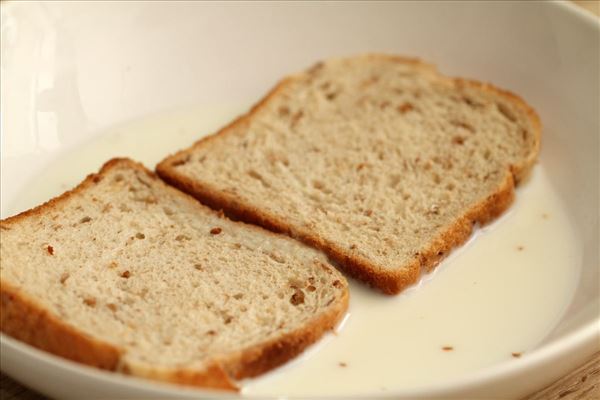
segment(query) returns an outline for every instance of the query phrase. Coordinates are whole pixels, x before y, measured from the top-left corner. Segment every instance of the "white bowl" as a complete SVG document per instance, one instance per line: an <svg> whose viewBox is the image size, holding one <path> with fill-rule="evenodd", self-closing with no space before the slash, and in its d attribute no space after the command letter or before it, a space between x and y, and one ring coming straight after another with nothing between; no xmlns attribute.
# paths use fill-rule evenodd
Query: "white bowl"
<svg viewBox="0 0 600 400"><path fill-rule="evenodd" d="M566 3L530 2L462 2L325 2L210 3L196 2L70 2L52 3L16 2L2 4L2 171L2 217L7 217L8 206L36 175L55 160L111 126L155 112L200 104L246 103L251 99L259 99L280 77L328 57L366 52L385 52L416 56L436 63L444 73L485 80L520 94L539 111L544 127L541 161L566 209L580 242L581 273L577 291L566 314L546 339L519 362L497 364L450 382L442 382L423 388L387 393L384 397L519 397L540 388L579 365L600 347L598 232L599 136L599 48L600 26L595 18ZM216 398L216 393L175 387L103 372L54 357L2 335L1 342L2 370L32 388L56 398L165 398Z"/></svg>

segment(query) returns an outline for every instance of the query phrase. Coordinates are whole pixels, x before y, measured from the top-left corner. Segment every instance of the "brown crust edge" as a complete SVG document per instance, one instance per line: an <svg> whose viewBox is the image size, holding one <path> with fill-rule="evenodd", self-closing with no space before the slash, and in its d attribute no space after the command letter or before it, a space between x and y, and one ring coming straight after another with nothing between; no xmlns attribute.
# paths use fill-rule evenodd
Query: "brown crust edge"
<svg viewBox="0 0 600 400"><path fill-rule="evenodd" d="M247 349L225 360L223 364L228 373L236 379L254 377L283 364L301 353L305 348L314 343L328 331L333 330L340 321L347 311L349 298L347 283L344 283L343 295L340 299L336 299L335 306L330 308L324 313L315 318L301 329L288 333L279 338Z"/></svg>
<svg viewBox="0 0 600 400"><path fill-rule="evenodd" d="M95 339L66 324L12 285L2 281L0 293L0 323L1 331L17 339L40 349L80 363L111 371L117 370L122 350L110 344Z"/></svg>
<svg viewBox="0 0 600 400"><path fill-rule="evenodd" d="M396 294L417 281L422 270L430 271L454 248L465 242L472 233L472 226L476 223L484 224L490 222L504 212L514 200L514 186L526 176L537 159L542 128L539 116L521 97L509 91L498 88L491 84L467 79L446 77L438 72L436 67L418 59L382 54L368 54L362 56L369 58L384 58L397 62L414 64L437 77L458 87L469 86L493 93L522 108L531 120L534 130L535 139L533 147L527 157L520 164L508 166L505 178L497 190L481 202L474 205L434 240L427 249L422 250L410 263L394 271L379 268L368 260L349 253L313 233L293 226L283 219L264 211L239 202L234 197L207 185L178 174L172 163L186 159L194 149L208 145L212 141L238 127L245 124L288 84L303 74L293 75L283 79L262 99L245 114L239 117L215 133L201 139L188 148L180 151L162 160L156 167L156 173L168 183L192 195L205 204L213 208L222 210L232 217L247 222L257 224L273 231L287 234L323 251L348 274L388 294ZM319 68L324 64L318 63L305 73Z"/></svg>
<svg viewBox="0 0 600 400"><path fill-rule="evenodd" d="M74 361L98 368L161 381L206 388L234 391L240 390L231 379L255 376L280 365L302 352L306 347L317 340L328 330L332 329L342 318L348 308L348 291L347 284L344 279L343 297L335 305L300 328L281 337L246 349L224 359L214 360L202 370L148 368L144 366L124 364L122 358L123 350L111 344L96 340L75 328L62 322L58 317L0 277L0 331L37 348ZM41 205L1 221L0 226L3 230L29 217L43 214L62 202L100 181L109 169L122 165L142 171L152 178L159 180L157 176L141 164L126 158L115 158L106 162L97 173L89 175L76 187ZM186 199L197 208L217 213L200 204L190 196L165 184L164 188ZM280 236L256 226L244 224L249 228L268 235Z"/></svg>
<svg viewBox="0 0 600 400"><path fill-rule="evenodd" d="M110 371L117 371L123 350L111 344L94 339L73 327L64 323L56 316L28 296L24 292L0 277L0 331L17 339L40 349L71 360ZM38 216L65 200L76 195L101 179L100 174L90 174L78 186L36 207L0 221L0 230L10 229L11 225L21 222L29 217ZM103 168L108 168L108 162Z"/></svg>

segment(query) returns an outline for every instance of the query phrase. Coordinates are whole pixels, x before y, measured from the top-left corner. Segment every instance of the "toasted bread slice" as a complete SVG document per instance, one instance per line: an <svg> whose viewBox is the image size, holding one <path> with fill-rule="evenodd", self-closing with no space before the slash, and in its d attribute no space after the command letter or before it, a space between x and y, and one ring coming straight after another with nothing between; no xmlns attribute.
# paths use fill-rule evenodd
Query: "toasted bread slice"
<svg viewBox="0 0 600 400"><path fill-rule="evenodd" d="M101 368L154 379L212 388L237 389L233 380L260 374L295 356L338 322L346 310L348 300L347 281L318 252L284 236L277 235L257 227L231 221L164 183L141 165L126 159L115 159L107 163L98 174L91 175L75 189L34 209L1 221L1 331L42 349L70 359Z"/></svg>
<svg viewBox="0 0 600 400"><path fill-rule="evenodd" d="M303 73L286 78L252 110L217 133L162 161L157 167L158 174L169 183L193 195L203 202L236 217L292 236L323 250L349 274L390 294L396 293L417 280L422 270L431 270L452 248L467 240L475 223L486 223L501 214L512 202L514 185L527 173L537 157L541 132L540 122L534 110L516 95L479 82L444 77L432 66L416 60L380 55L369 55L323 62Z"/></svg>

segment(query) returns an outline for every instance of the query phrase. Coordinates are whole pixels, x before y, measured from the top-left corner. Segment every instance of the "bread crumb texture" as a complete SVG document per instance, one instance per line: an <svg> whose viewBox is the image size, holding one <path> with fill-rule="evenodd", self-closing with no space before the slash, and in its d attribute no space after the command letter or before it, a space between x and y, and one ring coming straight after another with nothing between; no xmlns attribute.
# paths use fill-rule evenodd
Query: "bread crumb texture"
<svg viewBox="0 0 600 400"><path fill-rule="evenodd" d="M367 55L324 62L305 72L286 79L249 113L213 136L200 141L192 147L166 159L156 169L166 180L209 204L249 221L289 234L323 250L348 273L388 293L396 293L417 280L421 271L430 269L470 235L473 224L488 222L506 209L512 200L514 182L521 179L533 163L538 153L541 127L536 113L518 97L487 84L441 76L432 66L419 61L380 55Z"/></svg>
<svg viewBox="0 0 600 400"><path fill-rule="evenodd" d="M114 160L71 192L40 207L1 222L2 331L39 347L76 360L132 374L188 384L233 389L228 379L256 375L291 358L337 323L347 307L347 282L317 251L284 236L272 234L259 228L231 221L165 184L138 164L125 160ZM118 362L107 365L80 356L92 347L92 341L105 344L119 354ZM64 340L66 331L74 331L83 344L78 354L70 353ZM19 311L23 304L47 317L35 320ZM54 221L60 221L63 229L53 230Z"/></svg>

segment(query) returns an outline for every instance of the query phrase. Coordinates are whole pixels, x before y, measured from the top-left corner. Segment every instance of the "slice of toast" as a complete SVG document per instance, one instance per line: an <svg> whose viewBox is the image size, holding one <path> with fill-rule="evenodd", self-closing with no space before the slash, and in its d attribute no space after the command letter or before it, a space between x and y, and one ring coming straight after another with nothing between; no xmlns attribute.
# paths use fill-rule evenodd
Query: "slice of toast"
<svg viewBox="0 0 600 400"><path fill-rule="evenodd" d="M231 221L164 183L141 165L126 159L108 161L98 174L91 175L75 189L36 208L0 222L1 331L39 348L85 364L138 376L190 385L236 390L234 380L257 375L285 362L334 327L346 311L348 299L347 281L318 252L284 236L277 235L257 227Z"/></svg>
<svg viewBox="0 0 600 400"><path fill-rule="evenodd" d="M417 280L422 270L430 270L453 248L467 240L475 223L486 223L501 214L511 203L515 186L535 162L539 148L541 129L540 121L533 109L517 96L487 84L442 76L433 66L415 60L383 55L367 55L322 62L305 72L285 79L249 112L215 134L162 161L155 169L162 178L214 208L221 209L234 217L285 233L323 250L349 274L389 294L395 294Z"/></svg>

